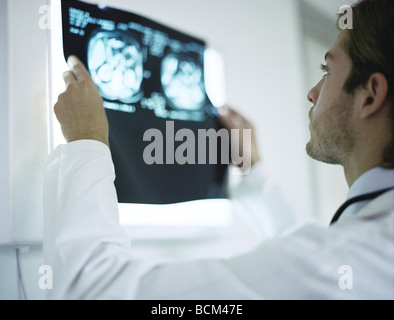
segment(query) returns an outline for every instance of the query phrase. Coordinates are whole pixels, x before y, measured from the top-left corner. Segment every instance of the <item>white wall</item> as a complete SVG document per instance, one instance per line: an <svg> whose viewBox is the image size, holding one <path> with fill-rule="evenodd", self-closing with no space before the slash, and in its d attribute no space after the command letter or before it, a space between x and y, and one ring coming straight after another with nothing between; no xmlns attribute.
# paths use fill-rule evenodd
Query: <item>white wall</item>
<svg viewBox="0 0 394 320"><path fill-rule="evenodd" d="M46 66L47 31L38 28L38 9L41 5L46 4L46 0L12 1L1 0L0 4L1 44L1 70L0 75L1 93L1 133L0 137L1 153L0 189L1 193L0 204L1 214L0 223L0 299L15 299L24 298L21 289L23 284L29 288L29 298L44 297L38 287L38 269L42 262L42 251L40 243L42 239L42 183L44 163L47 153L47 147ZM31 244L29 251L25 249L20 252L20 264L17 264L17 248L21 247L26 248L25 244ZM23 272L24 279L23 283L19 279L19 271Z"/></svg>
<svg viewBox="0 0 394 320"><path fill-rule="evenodd" d="M9 152L10 139L9 124L8 91L8 75L7 71L8 65L8 52L6 44L8 40L7 25L7 3L3 0L0 3L0 83L0 137L3 137L0 144L0 214L0 225L2 229L0 233L0 243L6 242L11 236L12 221L11 216L9 213L11 208L10 193L10 182L9 169L10 165Z"/></svg>
<svg viewBox="0 0 394 320"><path fill-rule="evenodd" d="M243 113L254 122L257 128L260 147L267 168L282 186L289 202L297 204L298 209L306 214L314 211L311 168L304 150L309 137L307 129L307 114L310 108L304 87L301 25L296 0L273 1L269 0L196 0L192 1L176 0L159 1L155 0L114 0L101 2L107 5L133 11L207 40L208 45L222 53L225 59L228 103ZM38 28L39 13L38 9L46 0L1 0L0 13L7 2L8 8L8 65L9 74L6 80L9 84L8 110L2 103L2 116L7 110L13 115L7 118L12 138L11 146L1 143L0 159L13 164L6 172L1 170L1 189L8 198L1 197L1 219L13 224L11 228L7 228L6 245L0 245L0 299L23 299L16 257L16 244L29 242L34 243L39 242L42 231L41 216L41 189L43 165L47 150L46 121L46 31ZM39 243L20 255L20 264L27 298L42 299L44 292L38 288L38 269L42 262L42 248ZM5 36L0 31L2 45ZM0 77L0 83L4 84L5 79ZM0 23L5 23L1 16Z"/></svg>
<svg viewBox="0 0 394 320"><path fill-rule="evenodd" d="M2 189L7 197L1 198L2 214L2 219L8 218L9 228L0 227L2 234L0 238L0 243L33 243L41 241L42 235L42 194L41 187L43 166L47 153L47 128L46 85L47 81L46 64L46 50L47 40L46 31L40 30L37 23L38 9L46 0L20 1L8 1L2 0L2 6L7 6L1 14L5 16L1 23L7 22L3 32L6 31L2 46L3 50L5 65L1 73L3 88L6 92L2 102L2 129L5 134L1 136L2 156L7 172L2 173ZM12 211L12 215L4 213Z"/></svg>

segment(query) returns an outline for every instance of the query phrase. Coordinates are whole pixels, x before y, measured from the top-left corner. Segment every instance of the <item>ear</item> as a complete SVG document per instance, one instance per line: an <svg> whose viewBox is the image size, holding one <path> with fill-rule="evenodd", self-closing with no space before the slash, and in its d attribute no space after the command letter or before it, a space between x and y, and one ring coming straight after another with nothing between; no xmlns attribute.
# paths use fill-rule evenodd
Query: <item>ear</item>
<svg viewBox="0 0 394 320"><path fill-rule="evenodd" d="M365 119L371 117L382 109L385 105L387 101L388 89L388 82L384 74L380 73L373 73L370 77L363 91L364 93L361 106L361 111L360 116Z"/></svg>

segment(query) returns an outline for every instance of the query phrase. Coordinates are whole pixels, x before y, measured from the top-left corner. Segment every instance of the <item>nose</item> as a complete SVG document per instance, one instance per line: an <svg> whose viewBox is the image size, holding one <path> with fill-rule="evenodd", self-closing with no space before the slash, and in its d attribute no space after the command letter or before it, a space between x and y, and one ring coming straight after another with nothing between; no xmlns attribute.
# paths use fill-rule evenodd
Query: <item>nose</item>
<svg viewBox="0 0 394 320"><path fill-rule="evenodd" d="M307 97L308 101L312 103L314 105L316 105L320 94L320 92L324 79L323 79L317 83L309 92Z"/></svg>

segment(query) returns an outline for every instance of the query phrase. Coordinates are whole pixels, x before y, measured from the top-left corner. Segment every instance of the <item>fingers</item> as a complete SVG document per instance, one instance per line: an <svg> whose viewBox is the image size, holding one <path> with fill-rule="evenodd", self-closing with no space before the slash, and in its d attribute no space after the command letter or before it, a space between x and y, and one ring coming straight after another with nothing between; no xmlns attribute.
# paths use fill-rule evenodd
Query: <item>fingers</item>
<svg viewBox="0 0 394 320"><path fill-rule="evenodd" d="M232 109L226 106L222 106L219 110L219 115L220 113L219 119L224 126L225 127L228 129L233 129L235 128L234 124L232 120Z"/></svg>
<svg viewBox="0 0 394 320"><path fill-rule="evenodd" d="M69 71L67 71L63 73L63 79L67 87L71 84L77 82L77 80L73 72Z"/></svg>
<svg viewBox="0 0 394 320"><path fill-rule="evenodd" d="M75 56L70 56L67 62L70 68L72 73L74 74L76 81L80 81L90 79L90 75L81 61Z"/></svg>
<svg viewBox="0 0 394 320"><path fill-rule="evenodd" d="M253 127L252 124L236 111L231 108L225 106L221 108L220 113L221 116L219 118L223 125L228 129L242 129L249 128Z"/></svg>

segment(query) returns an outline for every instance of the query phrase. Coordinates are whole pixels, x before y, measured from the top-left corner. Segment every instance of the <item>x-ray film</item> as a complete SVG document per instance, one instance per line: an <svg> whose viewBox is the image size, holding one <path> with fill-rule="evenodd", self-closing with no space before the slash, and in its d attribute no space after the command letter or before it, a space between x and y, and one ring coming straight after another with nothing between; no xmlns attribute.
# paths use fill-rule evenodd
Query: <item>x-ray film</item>
<svg viewBox="0 0 394 320"><path fill-rule="evenodd" d="M65 58L71 55L76 55L84 62L103 99L110 126L110 145L116 173L115 183L119 203L128 203L165 204L204 199L227 198L227 164L222 164L219 153L216 163L191 161L184 163L174 160L174 153L183 151L176 149L185 141L174 138L179 130L186 129L195 136L195 150L187 149L198 159L200 150L197 145L199 130L221 129L217 116L217 111L207 96L204 83L204 57L205 45L203 41L133 13L72 0L62 0L63 45ZM152 131L162 133L162 138L154 142L162 145L162 150L158 146L151 154L155 161L148 161L144 157L153 140L147 141L143 136ZM217 140L217 150L221 150L221 139Z"/></svg>

